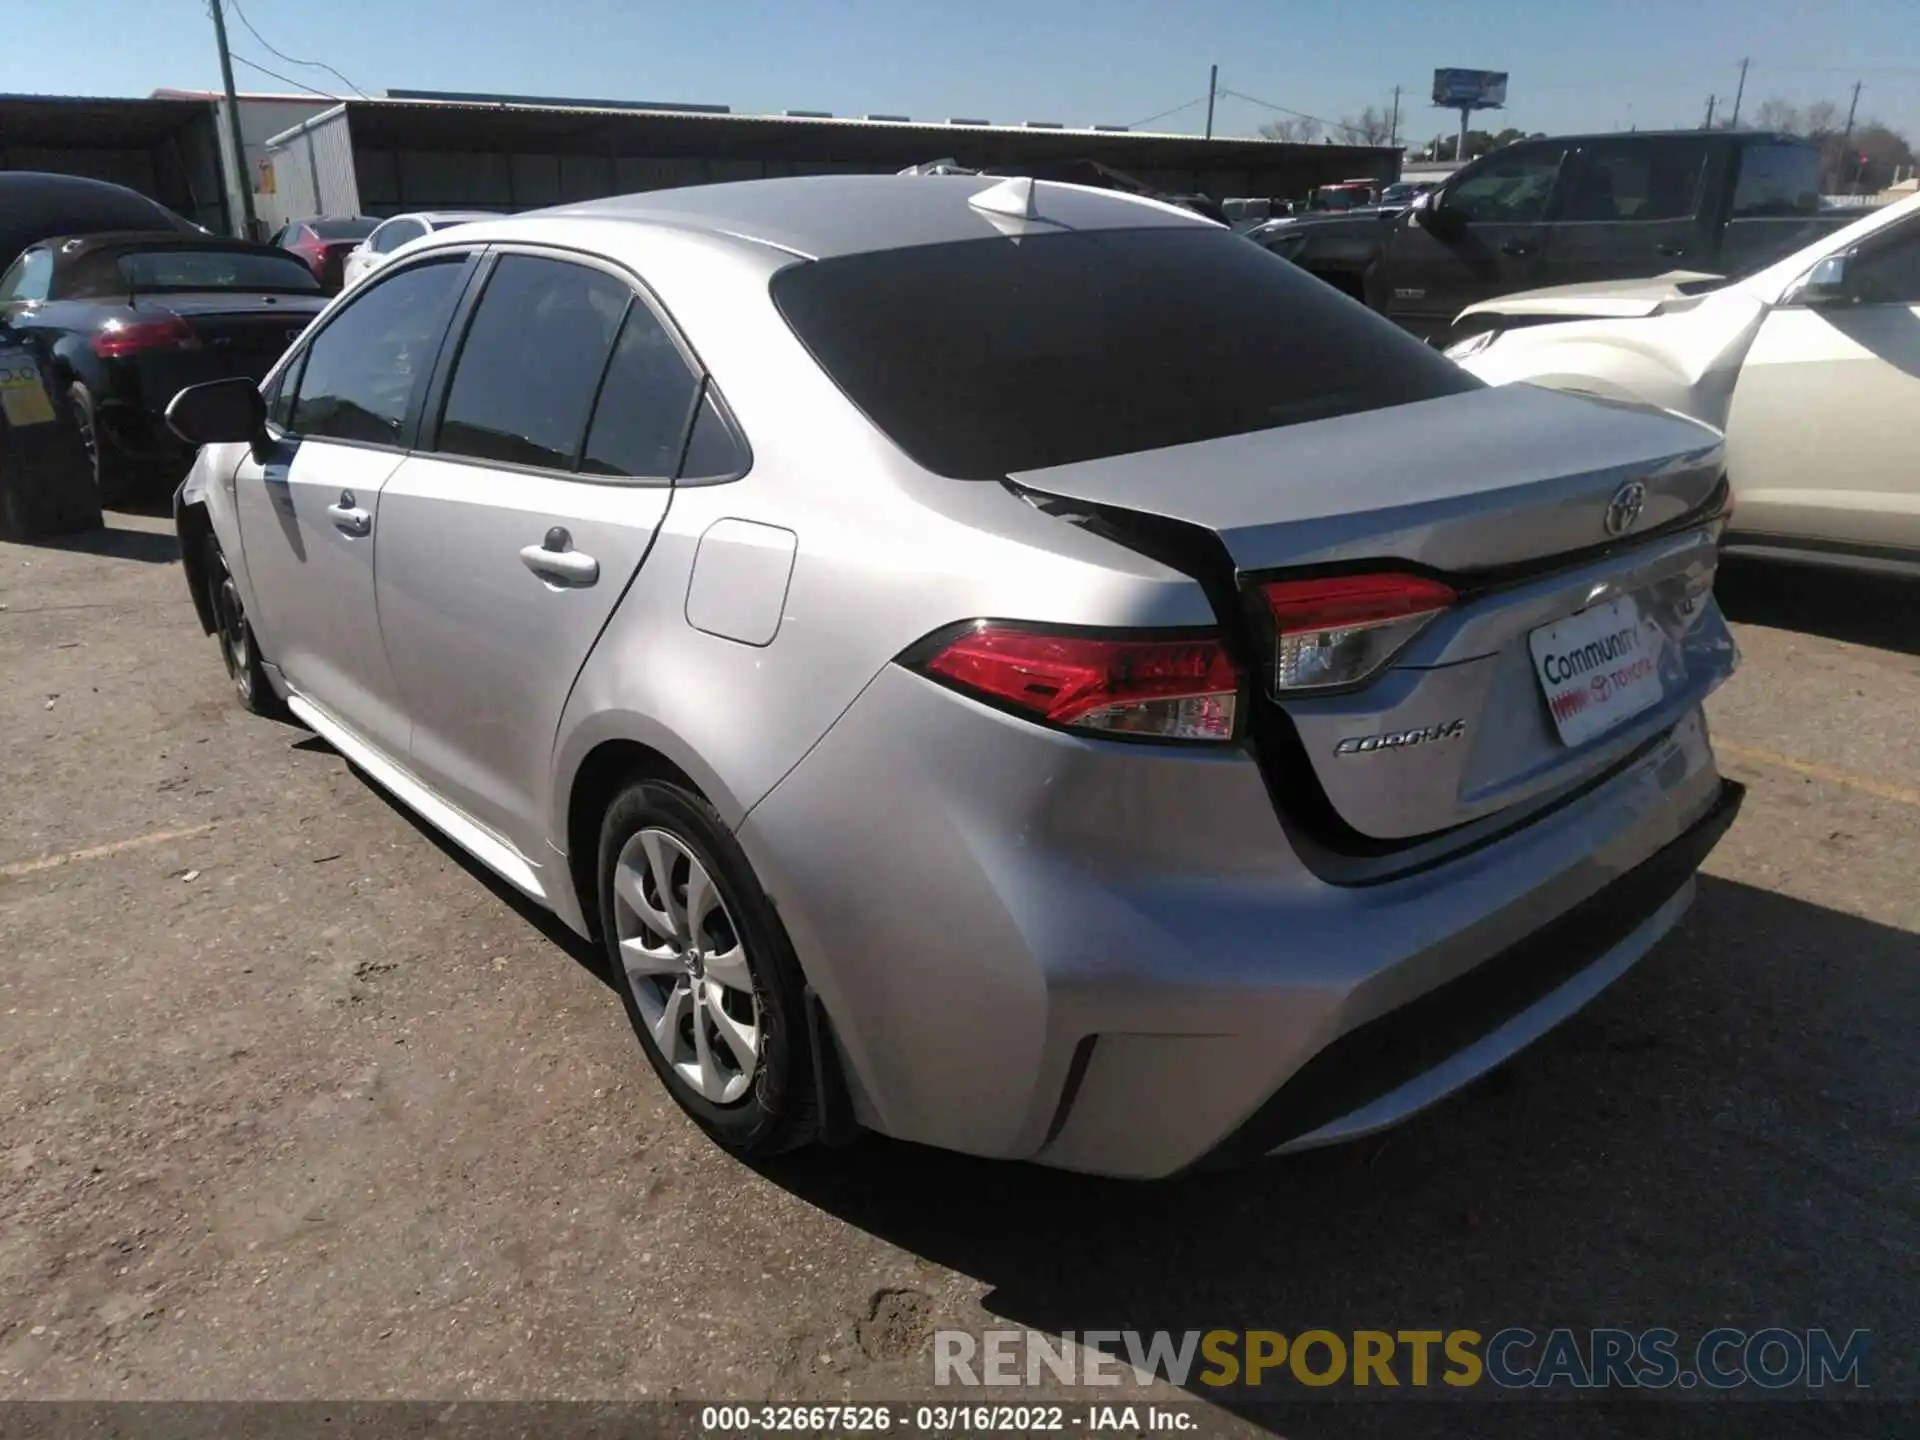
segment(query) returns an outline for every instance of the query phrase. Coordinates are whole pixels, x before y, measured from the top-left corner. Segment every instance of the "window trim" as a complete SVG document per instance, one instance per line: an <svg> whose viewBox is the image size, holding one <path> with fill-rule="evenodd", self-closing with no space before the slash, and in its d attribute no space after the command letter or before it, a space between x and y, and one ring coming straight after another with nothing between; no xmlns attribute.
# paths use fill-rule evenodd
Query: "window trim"
<svg viewBox="0 0 1920 1440"><path fill-rule="evenodd" d="M269 422L269 433L276 439L297 443L314 443L406 455L414 450L419 431L421 400L437 375L451 329L473 287L473 276L483 249L470 246L451 246L414 257L404 264L382 266L376 278L358 290L350 303L331 307L262 381L262 389L297 369L296 386L303 381L306 363L311 349L341 317L382 285L389 284L417 269L454 262L464 273L456 277L455 301L447 325L443 326L424 384L416 382L402 418L400 433L395 442L380 442L325 435L310 435ZM296 388L292 404L297 407L299 395Z"/></svg>
<svg viewBox="0 0 1920 1440"><path fill-rule="evenodd" d="M683 464L702 400L710 388L729 422L733 420L710 373L653 289L625 265L599 254L563 245L516 242L487 245L483 265L455 313L430 381L417 438L417 454L448 463L600 486L670 488L679 483L678 476L609 476L584 473L578 468L621 332L636 303L646 305L695 378L695 399L682 423L677 471ZM497 260L512 255L576 264L605 273L628 287L630 298L597 382L581 439L582 455L574 456L574 468L565 470L486 458L442 450L439 443L452 378ZM738 423L731 423L743 451L751 454ZM721 483L707 478L700 483Z"/></svg>
<svg viewBox="0 0 1920 1440"><path fill-rule="evenodd" d="M1563 158L1562 173L1556 180L1552 196L1554 202L1549 222L1556 229L1573 229L1591 226L1699 226L1706 220L1706 208L1702 203L1709 171L1714 156L1704 134L1700 141L1703 158L1696 176L1689 212L1676 217L1640 219L1618 217L1600 220L1571 220L1563 218L1567 186L1561 183L1567 176L1567 159L1572 159L1577 167L1586 167L1595 147L1617 141L1603 140L1569 149L1567 157Z"/></svg>

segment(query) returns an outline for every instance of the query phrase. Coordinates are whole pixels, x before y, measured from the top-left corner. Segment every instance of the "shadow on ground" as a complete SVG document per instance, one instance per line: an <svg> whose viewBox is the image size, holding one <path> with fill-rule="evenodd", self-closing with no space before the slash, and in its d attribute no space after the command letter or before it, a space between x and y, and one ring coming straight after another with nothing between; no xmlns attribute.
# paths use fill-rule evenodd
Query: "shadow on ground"
<svg viewBox="0 0 1920 1440"><path fill-rule="evenodd" d="M1822 636L1834 640L1920 656L1920 584L1896 578L1730 558L1723 563L1714 591L1727 617L1732 621Z"/></svg>
<svg viewBox="0 0 1920 1440"><path fill-rule="evenodd" d="M161 532L142 529L120 528L113 525L113 516L109 515L103 528L68 535L44 537L18 542L39 548L97 555L154 564L168 564L179 560L177 538L170 530Z"/></svg>
<svg viewBox="0 0 1920 1440"><path fill-rule="evenodd" d="M873 1140L850 1153L797 1155L767 1172L822 1209L989 1286L980 1328L1000 1322L1043 1330L1381 1330L1671 1326L1690 1342L1715 1325L1868 1328L1877 1334L1877 1392L1917 1396L1911 1339L1920 1309L1920 1208L1914 1204L1919 1125L1908 1046L1920 1012L1920 937L1738 884L1706 878L1687 924L1593 1007L1485 1083L1382 1140L1154 1186L1108 1183ZM1221 1395L1189 1379L1191 1391L1291 1435L1403 1433L1414 1417L1405 1405L1319 1404L1318 1413L1262 1406L1248 1393ZM1618 1416L1553 1406L1552 1434L1616 1433ZM1872 1424L1796 1405L1797 1433L1879 1433ZM1482 1430L1460 1416L1439 1434Z"/></svg>
<svg viewBox="0 0 1920 1440"><path fill-rule="evenodd" d="M1373 1435L1908 1434L1920 1388L1912 1338L1920 1329L1920 1102L1912 1079L1911 1038L1920 1021L1920 936L1706 875L1684 925L1595 1004L1493 1076L1383 1139L1154 1184L1125 1184L970 1158L871 1137L844 1151L808 1151L761 1165L762 1174L824 1211L987 1287L974 1330L1022 1326L1045 1332L1384 1330L1673 1328L1687 1348L1713 1327L1871 1330L1873 1395L1906 1405L1485 1403L1489 1389L1369 1404L1347 1388L1306 1393L1283 1376L1281 1396L1201 1385L1199 1358L1186 1388L1257 1428L1301 1439ZM602 954L396 804L419 832L604 983L613 984ZM1021 1393L969 1391L954 1400L1019 1399Z"/></svg>

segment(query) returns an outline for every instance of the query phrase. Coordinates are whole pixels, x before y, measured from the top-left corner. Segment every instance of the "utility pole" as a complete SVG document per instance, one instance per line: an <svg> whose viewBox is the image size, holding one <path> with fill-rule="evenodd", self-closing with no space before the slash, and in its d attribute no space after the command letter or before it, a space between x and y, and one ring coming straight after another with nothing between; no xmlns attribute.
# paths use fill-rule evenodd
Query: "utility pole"
<svg viewBox="0 0 1920 1440"><path fill-rule="evenodd" d="M231 58L224 19L224 0L212 0L211 10L219 53L224 93L224 107L232 150L233 173L242 211L242 239L255 240L255 211L253 201L252 180L248 170L237 105Z"/></svg>
<svg viewBox="0 0 1920 1440"><path fill-rule="evenodd" d="M1210 68L1210 74L1207 113L1205 131L1205 139L1210 140L1212 136L1217 85L1218 67L1215 63Z"/></svg>
<svg viewBox="0 0 1920 1440"><path fill-rule="evenodd" d="M1703 129L1710 131L1713 127L1713 119L1717 96L1710 95L1707 102L1706 115Z"/></svg>
<svg viewBox="0 0 1920 1440"><path fill-rule="evenodd" d="M1739 63L1740 74L1730 122L1730 128L1737 129L1745 82L1750 64L1750 58L1743 57Z"/></svg>
<svg viewBox="0 0 1920 1440"><path fill-rule="evenodd" d="M1398 118L1402 91L1402 87L1395 85L1393 92L1393 101L1390 125L1389 146L1397 145Z"/></svg>
<svg viewBox="0 0 1920 1440"><path fill-rule="evenodd" d="M1850 143L1851 134L1854 126L1859 95L1863 84L1857 81L1853 85L1852 96L1841 144L1841 154L1846 157L1843 163L1851 168L1855 163Z"/></svg>

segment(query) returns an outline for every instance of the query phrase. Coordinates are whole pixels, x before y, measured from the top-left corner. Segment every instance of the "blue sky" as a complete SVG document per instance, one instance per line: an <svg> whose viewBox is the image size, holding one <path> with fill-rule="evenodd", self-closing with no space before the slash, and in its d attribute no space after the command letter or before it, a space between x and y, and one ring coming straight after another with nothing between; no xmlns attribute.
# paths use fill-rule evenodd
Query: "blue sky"
<svg viewBox="0 0 1920 1440"><path fill-rule="evenodd" d="M1844 106L1852 81L1864 81L1861 115L1882 117L1920 141L1920 0L1613 0L1570 7L1559 0L1370 0L1362 5L1284 0L970 0L966 4L887 0L396 0L236 0L266 40L286 54L328 62L370 94L390 86L723 103L745 112L796 108L1020 121L1134 123L1205 95L1209 63L1220 64L1222 87L1330 119L1389 104L1394 85L1403 86L1403 137L1450 132L1452 122L1425 102L1435 64L1510 71L1508 123L1550 131L1698 123L1710 93L1732 102L1740 56L1752 57L1744 111L1772 95L1802 103L1828 96ZM158 86L213 87L219 81L206 0L39 0L0 51L0 92L143 95ZM340 91L333 76L285 64L233 20L235 52L315 87ZM1242 99L1220 101L1216 133L1249 134L1271 113ZM1199 131L1205 115L1200 103L1143 128ZM242 65L236 75L243 89L290 88Z"/></svg>

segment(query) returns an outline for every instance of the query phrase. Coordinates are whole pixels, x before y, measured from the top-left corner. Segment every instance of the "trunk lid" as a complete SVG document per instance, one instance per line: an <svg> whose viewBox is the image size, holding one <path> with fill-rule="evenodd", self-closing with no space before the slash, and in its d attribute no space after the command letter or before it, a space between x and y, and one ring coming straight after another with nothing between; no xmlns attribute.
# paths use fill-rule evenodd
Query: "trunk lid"
<svg viewBox="0 0 1920 1440"><path fill-rule="evenodd" d="M1255 669L1252 735L1283 812L1324 819L1328 842L1352 850L1412 843L1580 785L1679 719L1732 669L1732 642L1708 599L1716 551L1710 526L1667 530L1708 505L1723 479L1718 433L1668 412L1515 385L1189 445L1013 475L1016 485L1041 495L1198 528L1214 537L1232 574L1210 576L1217 597L1230 584L1240 613L1221 617L1242 636ZM1367 682L1341 694L1274 694L1262 582L1330 571L1437 571L1461 596ZM1567 655L1610 676L1605 636L1628 628L1658 676L1658 696L1595 734L1592 714L1554 716L1540 671L1544 651L1573 685ZM1641 496L1637 515L1620 527L1630 496Z"/></svg>
<svg viewBox="0 0 1920 1440"><path fill-rule="evenodd" d="M213 367L223 374L260 379L327 303L325 295L259 294L243 292L154 293L150 302L180 315L200 338Z"/></svg>

